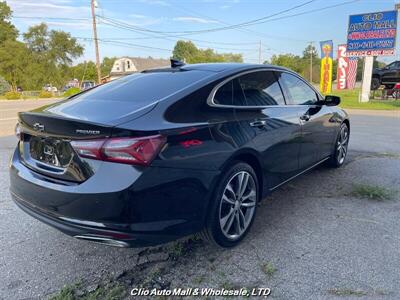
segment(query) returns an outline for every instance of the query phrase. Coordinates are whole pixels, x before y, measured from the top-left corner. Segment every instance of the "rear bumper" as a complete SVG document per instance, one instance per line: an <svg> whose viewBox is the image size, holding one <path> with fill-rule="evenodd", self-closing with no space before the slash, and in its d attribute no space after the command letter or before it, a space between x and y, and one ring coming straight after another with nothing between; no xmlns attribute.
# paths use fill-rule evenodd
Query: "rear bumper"
<svg viewBox="0 0 400 300"><path fill-rule="evenodd" d="M13 199L18 206L27 213L39 220L69 235L82 239L95 241L114 246L129 247L136 247L160 244L197 232L203 227L209 200L219 172L211 171L187 170L151 167L144 169L138 169L132 166L109 163L105 163L97 170L96 174L83 183L68 185L53 181L49 178L30 170L19 161L19 154L17 149L13 156L10 168L10 191Z"/></svg>
<svg viewBox="0 0 400 300"><path fill-rule="evenodd" d="M79 239L87 240L112 246L123 247L136 247L151 246L168 242L177 238L173 236L165 234L153 234L149 233L145 234L141 233L130 233L113 230L110 229L79 224L79 221L73 222L54 217L44 213L39 210L34 208L15 194L11 193L13 199L17 206L29 215L50 226L55 228L64 233Z"/></svg>

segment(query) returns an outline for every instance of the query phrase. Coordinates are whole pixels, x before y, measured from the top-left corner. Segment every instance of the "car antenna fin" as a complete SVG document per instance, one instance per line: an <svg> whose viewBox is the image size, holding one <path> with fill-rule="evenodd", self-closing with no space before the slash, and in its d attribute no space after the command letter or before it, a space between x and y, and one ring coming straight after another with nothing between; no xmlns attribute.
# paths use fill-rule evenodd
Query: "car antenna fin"
<svg viewBox="0 0 400 300"><path fill-rule="evenodd" d="M170 60L171 64L171 68L177 68L181 67L185 65L185 62L178 59L171 58Z"/></svg>

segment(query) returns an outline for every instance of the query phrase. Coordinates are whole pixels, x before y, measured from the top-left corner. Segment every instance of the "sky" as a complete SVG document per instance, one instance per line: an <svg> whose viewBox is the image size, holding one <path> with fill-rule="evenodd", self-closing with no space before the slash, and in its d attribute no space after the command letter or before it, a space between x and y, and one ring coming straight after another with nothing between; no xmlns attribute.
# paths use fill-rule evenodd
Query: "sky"
<svg viewBox="0 0 400 300"><path fill-rule="evenodd" d="M191 40L200 48L213 48L219 53L227 52L242 53L245 62L258 63L261 42L261 61L270 59L273 54L291 53L301 55L305 47L311 42L319 49L319 41L332 40L335 46L346 42L346 34L349 15L370 12L392 10L398 1L390 0L236 0L97 0L96 14L101 16L97 18L98 36L100 40L100 58L107 56L133 56L163 58L169 58L177 40ZM29 26L45 21L50 28L70 32L86 49L79 61L95 59L90 4L90 0L7 0L13 11L13 22L21 33L25 32ZM240 28L219 31L203 31L246 22L267 16L264 23ZM379 59L388 62L392 61L396 57L387 57ZM340 5L332 8L324 9L324 7ZM203 30L199 33L187 32Z"/></svg>

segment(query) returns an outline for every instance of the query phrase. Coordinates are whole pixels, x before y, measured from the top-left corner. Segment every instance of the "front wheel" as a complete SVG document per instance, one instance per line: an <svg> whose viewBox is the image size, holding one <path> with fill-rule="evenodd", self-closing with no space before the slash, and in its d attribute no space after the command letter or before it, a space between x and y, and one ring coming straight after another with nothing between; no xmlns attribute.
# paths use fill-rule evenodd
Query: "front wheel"
<svg viewBox="0 0 400 300"><path fill-rule="evenodd" d="M371 90L377 90L380 86L380 82L379 78L375 77L373 77L371 81Z"/></svg>
<svg viewBox="0 0 400 300"><path fill-rule="evenodd" d="M342 123L336 140L335 147L331 156L328 162L329 166L337 168L342 166L346 158L348 149L349 135L349 129L346 123Z"/></svg>
<svg viewBox="0 0 400 300"><path fill-rule="evenodd" d="M206 226L202 233L204 238L222 247L232 247L237 245L245 236L249 230L254 220L257 206L258 196L258 182L256 174L251 166L242 162L237 162L225 172L217 186L211 209L208 218Z"/></svg>

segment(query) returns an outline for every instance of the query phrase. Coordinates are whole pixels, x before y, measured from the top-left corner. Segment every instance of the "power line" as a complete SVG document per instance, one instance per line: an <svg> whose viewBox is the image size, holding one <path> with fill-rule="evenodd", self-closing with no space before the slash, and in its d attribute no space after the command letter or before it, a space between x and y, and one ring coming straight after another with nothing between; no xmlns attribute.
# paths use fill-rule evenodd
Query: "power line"
<svg viewBox="0 0 400 300"><path fill-rule="evenodd" d="M158 47L154 47L150 46L142 45L131 43L116 41L109 41L101 39L97 39L102 43L116 45L126 46L129 48L141 48L146 49L163 51L172 52L172 50L170 49L162 48Z"/></svg>
<svg viewBox="0 0 400 300"><path fill-rule="evenodd" d="M35 16L12 16L12 18L23 19L43 19L56 20L60 20L77 21L88 21L89 24L90 19L86 18L79 18L61 17L53 17Z"/></svg>
<svg viewBox="0 0 400 300"><path fill-rule="evenodd" d="M294 6L287 9L282 10L264 17L232 25L215 28L193 31L159 31L147 29L138 26L134 26L126 23L115 20L109 18L103 17L102 18L109 21L117 21L121 25L129 26L137 30L149 32L153 33L170 34L193 34L218 31L231 29L249 26L263 20L265 20L278 15L283 14L290 11L304 6L316 1L317 0L309 0L305 2Z"/></svg>
<svg viewBox="0 0 400 300"><path fill-rule="evenodd" d="M298 13L280 17L269 19L270 18L277 15L299 7L299 5L271 15L256 20L263 19L262 21L252 22L250 21L246 22L223 27L206 29L202 30L194 31L164 31L152 30L137 26L131 24L106 17L98 16L100 18L108 24L113 24L114 26L118 26L137 31L150 33L157 34L162 34L166 36L169 34L176 34L188 36L189 35L214 32L235 29L243 27L250 26L267 23L268 22L280 20L313 13L334 8L341 6L346 5L360 1L361 0L352 0L349 1L333 5L326 6L321 8L314 9ZM302 4L303 5L310 3L311 0Z"/></svg>

